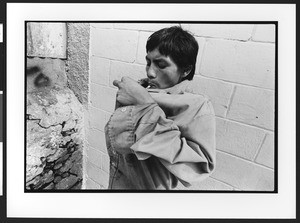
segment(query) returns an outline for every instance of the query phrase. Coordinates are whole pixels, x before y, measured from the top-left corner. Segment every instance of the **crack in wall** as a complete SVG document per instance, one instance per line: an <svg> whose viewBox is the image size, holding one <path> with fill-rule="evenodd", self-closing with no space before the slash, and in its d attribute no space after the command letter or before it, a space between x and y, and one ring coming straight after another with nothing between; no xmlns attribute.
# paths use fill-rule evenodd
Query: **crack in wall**
<svg viewBox="0 0 300 223"><path fill-rule="evenodd" d="M47 126L44 126L39 123L43 120L39 118L31 118L31 114L26 114L26 120L29 121L38 121L37 123L41 128L48 129L52 127L55 127L61 125L62 127L63 128L65 124L65 121L64 121L61 123L51 125Z"/></svg>
<svg viewBox="0 0 300 223"><path fill-rule="evenodd" d="M81 189L82 183L82 156L83 142L82 129L83 129L80 111L80 104L75 100L74 102L75 97L69 96L70 91L63 90L54 92L56 93L47 97L54 98L53 101L56 102L55 98L66 98L61 101L57 100L57 102L47 106L37 103L34 94L29 99L28 110L33 111L26 114L27 128L27 145L26 190L34 190L36 191L57 189L55 190L76 189Z"/></svg>

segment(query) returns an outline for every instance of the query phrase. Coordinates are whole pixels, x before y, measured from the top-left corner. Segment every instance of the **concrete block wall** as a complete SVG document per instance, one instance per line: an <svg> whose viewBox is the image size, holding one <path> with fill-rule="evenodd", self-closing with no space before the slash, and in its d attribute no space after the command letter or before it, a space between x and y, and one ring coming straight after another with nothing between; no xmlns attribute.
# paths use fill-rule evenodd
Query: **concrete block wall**
<svg viewBox="0 0 300 223"><path fill-rule="evenodd" d="M275 25L271 24L190 24L182 23L182 27L193 33L199 44L199 50L195 77L194 82L200 94L205 94L211 98L215 109L217 130L216 134L217 142L217 168L209 178L188 189L203 190L245 190L272 191L274 187L274 149L275 59ZM112 84L113 79L119 79L123 76L130 76L136 80L146 76L145 69L145 46L147 38L155 31L162 28L179 24L145 23L91 23L90 38L90 98L88 106L88 133L90 145L86 153L87 167L87 178L85 182L86 189L107 188L108 182L109 159L106 150L104 136L104 128L105 124L114 110L116 89ZM180 184L177 189L186 189Z"/></svg>

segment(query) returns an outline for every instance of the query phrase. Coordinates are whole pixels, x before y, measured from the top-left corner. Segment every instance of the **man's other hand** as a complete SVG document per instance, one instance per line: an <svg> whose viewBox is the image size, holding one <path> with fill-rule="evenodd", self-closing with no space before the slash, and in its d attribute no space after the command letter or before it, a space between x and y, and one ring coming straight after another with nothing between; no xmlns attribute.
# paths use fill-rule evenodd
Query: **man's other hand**
<svg viewBox="0 0 300 223"><path fill-rule="evenodd" d="M122 77L121 81L115 80L113 81L113 85L119 88L116 98L117 102L124 106L129 105L138 105L152 103L156 102L154 100L148 92L148 91L135 81L129 77Z"/></svg>

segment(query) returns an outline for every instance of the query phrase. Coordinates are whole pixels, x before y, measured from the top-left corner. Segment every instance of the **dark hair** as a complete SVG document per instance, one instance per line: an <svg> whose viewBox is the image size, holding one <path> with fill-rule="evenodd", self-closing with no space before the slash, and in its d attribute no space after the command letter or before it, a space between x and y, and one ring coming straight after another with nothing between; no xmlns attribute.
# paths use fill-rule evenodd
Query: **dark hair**
<svg viewBox="0 0 300 223"><path fill-rule="evenodd" d="M184 30L179 26L172 26L174 27L166 28L162 29L155 32L148 38L146 46L146 52L152 51L157 48L161 54L165 56L169 56L175 63L178 67L184 71L192 66L191 72L184 78L181 80L192 80L195 72L196 62L198 50L198 44L195 38L188 31Z"/></svg>

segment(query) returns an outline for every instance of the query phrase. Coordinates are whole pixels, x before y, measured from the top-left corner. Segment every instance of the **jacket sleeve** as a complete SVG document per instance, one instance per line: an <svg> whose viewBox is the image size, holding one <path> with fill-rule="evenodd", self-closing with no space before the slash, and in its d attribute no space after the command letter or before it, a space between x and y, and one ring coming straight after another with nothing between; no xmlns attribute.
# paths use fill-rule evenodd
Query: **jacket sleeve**
<svg viewBox="0 0 300 223"><path fill-rule="evenodd" d="M118 143L114 145L115 150L126 152L134 152L139 160L144 160L152 156L157 157L167 170L177 177L185 186L189 186L192 182L201 180L209 175L213 171L215 164L215 118L211 102L207 100L200 100L198 96L189 94L177 95L170 95L164 94L162 99L158 99L158 102L152 104L127 107L128 113L118 109L120 120L131 120L130 128L125 131L119 130L119 135L114 128L112 132L116 133L113 141ZM128 142L127 146L123 144L124 140ZM167 105L162 100L168 101L169 105ZM126 151L125 147L130 148ZM119 137L123 134L125 137Z"/></svg>

